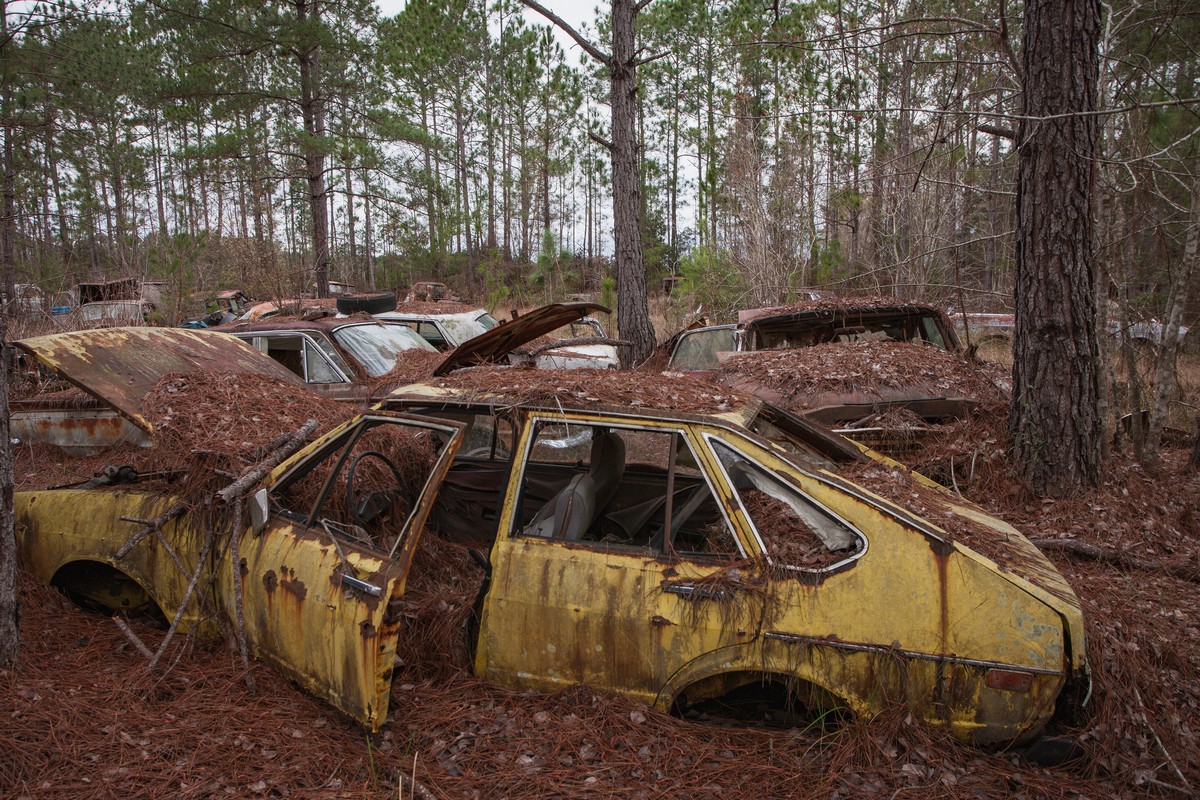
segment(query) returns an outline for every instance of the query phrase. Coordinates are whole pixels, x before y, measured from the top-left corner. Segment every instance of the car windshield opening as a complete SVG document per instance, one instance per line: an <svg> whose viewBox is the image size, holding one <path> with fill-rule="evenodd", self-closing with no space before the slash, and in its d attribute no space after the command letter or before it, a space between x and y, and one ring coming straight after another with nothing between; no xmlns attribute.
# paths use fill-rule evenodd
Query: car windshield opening
<svg viewBox="0 0 1200 800"><path fill-rule="evenodd" d="M398 354L406 350L434 351L433 347L409 327L397 325L390 326L371 324L344 326L333 333L338 343L347 350L371 377L382 377L395 367Z"/></svg>

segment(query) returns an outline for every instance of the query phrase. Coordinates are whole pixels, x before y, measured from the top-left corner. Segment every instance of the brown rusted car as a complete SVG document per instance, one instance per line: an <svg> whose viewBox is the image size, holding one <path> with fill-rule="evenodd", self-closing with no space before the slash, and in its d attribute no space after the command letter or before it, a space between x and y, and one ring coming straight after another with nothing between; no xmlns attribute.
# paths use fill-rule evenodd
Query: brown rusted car
<svg viewBox="0 0 1200 800"><path fill-rule="evenodd" d="M282 365L316 391L340 400L363 401L370 399L379 380L392 371L407 352L436 353L435 349L409 327L369 319L338 318L328 311L327 315L310 318L272 316L260 321L232 323L213 329L237 337Z"/></svg>
<svg viewBox="0 0 1200 800"><path fill-rule="evenodd" d="M668 366L671 371L706 374L775 402L864 443L887 450L897 443L897 427L903 427L904 441L910 442L929 426L964 417L982 405L1004 402L1004 389L964 351L946 314L932 305L885 298L821 298L787 306L740 311L738 323L710 326L681 333L673 349Z"/></svg>

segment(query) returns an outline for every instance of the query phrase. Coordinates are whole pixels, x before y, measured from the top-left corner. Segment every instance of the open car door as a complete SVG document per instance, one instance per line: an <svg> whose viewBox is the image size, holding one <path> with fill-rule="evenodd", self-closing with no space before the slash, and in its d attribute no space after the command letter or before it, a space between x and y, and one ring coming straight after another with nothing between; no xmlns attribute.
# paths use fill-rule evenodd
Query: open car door
<svg viewBox="0 0 1200 800"><path fill-rule="evenodd" d="M255 497L267 514L258 533L244 535L240 550L246 635L252 653L370 729L377 730L386 719L395 653L402 620L402 599L412 555L446 473L459 446L464 426L457 422L374 411L332 431L275 472L270 490ZM220 594L234 602L232 588L227 585ZM223 580L232 583L231 570L222 570Z"/></svg>

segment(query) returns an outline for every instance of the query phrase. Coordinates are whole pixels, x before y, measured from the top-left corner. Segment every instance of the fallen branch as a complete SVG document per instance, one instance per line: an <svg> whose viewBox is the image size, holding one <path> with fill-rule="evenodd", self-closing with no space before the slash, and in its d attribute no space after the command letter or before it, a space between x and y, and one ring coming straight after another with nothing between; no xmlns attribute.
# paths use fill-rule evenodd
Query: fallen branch
<svg viewBox="0 0 1200 800"><path fill-rule="evenodd" d="M1194 797L1192 787L1178 766L1150 721L1149 712L1144 703L1139 692L1135 686L1134 694L1141 711L1142 721L1150 731L1167 761L1184 788L1154 781L1165 788L1169 788Z"/></svg>
<svg viewBox="0 0 1200 800"><path fill-rule="evenodd" d="M310 419L269 456L247 471L235 482L215 493L214 498L227 505L239 499L282 461L301 447L315 430L318 424L317 419ZM218 536L210 527L205 543L183 598L167 632L166 636L151 660L149 667L153 671L172 640L195 591ZM236 614L238 621L237 636L243 659L247 659L242 601L240 595L236 601ZM141 538L162 527L169 514L176 516L183 511L175 511L178 504L165 514L153 520L132 520L145 524ZM235 542L240 541L240 529L244 523L242 504L238 503L232 516L232 525L236 526L233 538ZM237 587L240 591L240 557L231 557ZM131 541L121 550L131 549L136 542ZM253 688L252 679L247 671L247 680Z"/></svg>
<svg viewBox="0 0 1200 800"><path fill-rule="evenodd" d="M266 458L244 473L238 480L216 493L216 497L226 504L239 498L260 481L276 466L303 446L318 426L318 419L308 419L303 426L290 436Z"/></svg>
<svg viewBox="0 0 1200 800"><path fill-rule="evenodd" d="M1140 559L1117 551L1104 549L1073 539L1032 539L1032 543L1043 551L1055 551L1083 559L1150 572L1160 572L1186 581L1200 583L1200 568L1191 564L1165 563Z"/></svg>
<svg viewBox="0 0 1200 800"><path fill-rule="evenodd" d="M149 669L153 671L172 640L204 570L210 552L217 537L210 531L203 549L198 559L196 567L183 598L179 606L163 641L154 655L149 665Z"/></svg>
<svg viewBox="0 0 1200 800"><path fill-rule="evenodd" d="M234 507L234 512L231 524L231 559L233 583L235 618L235 627L238 647L244 670L247 687L251 693L255 693L255 685L250 669L245 624L243 587L240 552L240 542L244 530L245 502L237 502Z"/></svg>
<svg viewBox="0 0 1200 800"><path fill-rule="evenodd" d="M120 616L113 614L112 619L116 626L138 651L149 660L154 660L154 654L132 630Z"/></svg>
<svg viewBox="0 0 1200 800"><path fill-rule="evenodd" d="M117 560L124 559L143 539L159 530L168 522L183 514L186 508L182 503L176 503L165 512L157 517L149 520L135 517L121 516L120 520L139 523L144 527L133 535L114 555Z"/></svg>

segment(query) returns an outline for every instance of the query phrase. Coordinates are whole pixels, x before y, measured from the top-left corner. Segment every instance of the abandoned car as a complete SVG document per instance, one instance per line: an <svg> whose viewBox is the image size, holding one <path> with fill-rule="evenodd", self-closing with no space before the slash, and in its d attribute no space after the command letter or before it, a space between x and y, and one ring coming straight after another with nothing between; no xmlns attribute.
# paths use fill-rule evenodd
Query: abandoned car
<svg viewBox="0 0 1200 800"><path fill-rule="evenodd" d="M318 311L300 317L275 315L253 322L236 322L213 329L237 337L290 370L315 390L341 400L365 401L380 390L380 380L395 369L398 362L413 352L435 354L436 350L408 326L387 324L366 318L338 318L327 312Z"/></svg>
<svg viewBox="0 0 1200 800"><path fill-rule="evenodd" d="M248 523L230 526L233 545L213 539L215 526L183 512L131 545L146 521L166 514L190 484L157 476L108 487L89 482L70 488L22 485L15 501L19 555L37 577L108 608L156 607L195 633L213 635L241 615L248 651L373 730L384 724L406 618L404 600L415 552L436 538L477 547L479 593L471 631L475 673L501 686L542 691L581 682L673 711L743 692L757 693L785 707L870 714L895 701L965 741L993 744L1027 740L1086 695L1089 684L1081 609L1070 587L1038 550L1007 524L782 409L728 388L649 375L633 387L627 375L604 370L558 371L484 367L401 388L376 409L336 426L275 467L259 486L247 489ZM17 343L111 406L154 439L185 432L183 378L145 361L124 362L120 347L93 354L89 341L44 337ZM257 357L234 339L212 334L206 347ZM153 419L141 407L149 396L166 397ZM191 347L163 330L162 349ZM277 395L297 382L290 376L269 389ZM209 420L221 410L204 405L195 413Z"/></svg>
<svg viewBox="0 0 1200 800"><path fill-rule="evenodd" d="M667 365L670 371L707 375L781 405L882 451L901 450L936 424L965 417L981 405L1005 402L1004 389L963 351L947 316L934 306L881 298L839 298L825 297L790 306L742 311L737 324L713 325L680 333Z"/></svg>
<svg viewBox="0 0 1200 800"><path fill-rule="evenodd" d="M610 313L610 309L597 303L583 302L552 304L518 315L515 311L511 320L498 321L484 310L456 303L440 302L406 302L389 311L374 314L378 319L408 325L440 351L453 351L499 325L507 325L540 312L546 308L562 308L579 309L580 313L561 324L570 326L570 337L558 342L528 340L531 346L523 351L540 368L615 368L619 363L614 341L607 338L602 325L592 317L585 316L597 312ZM549 328L541 336L548 333L555 328Z"/></svg>

